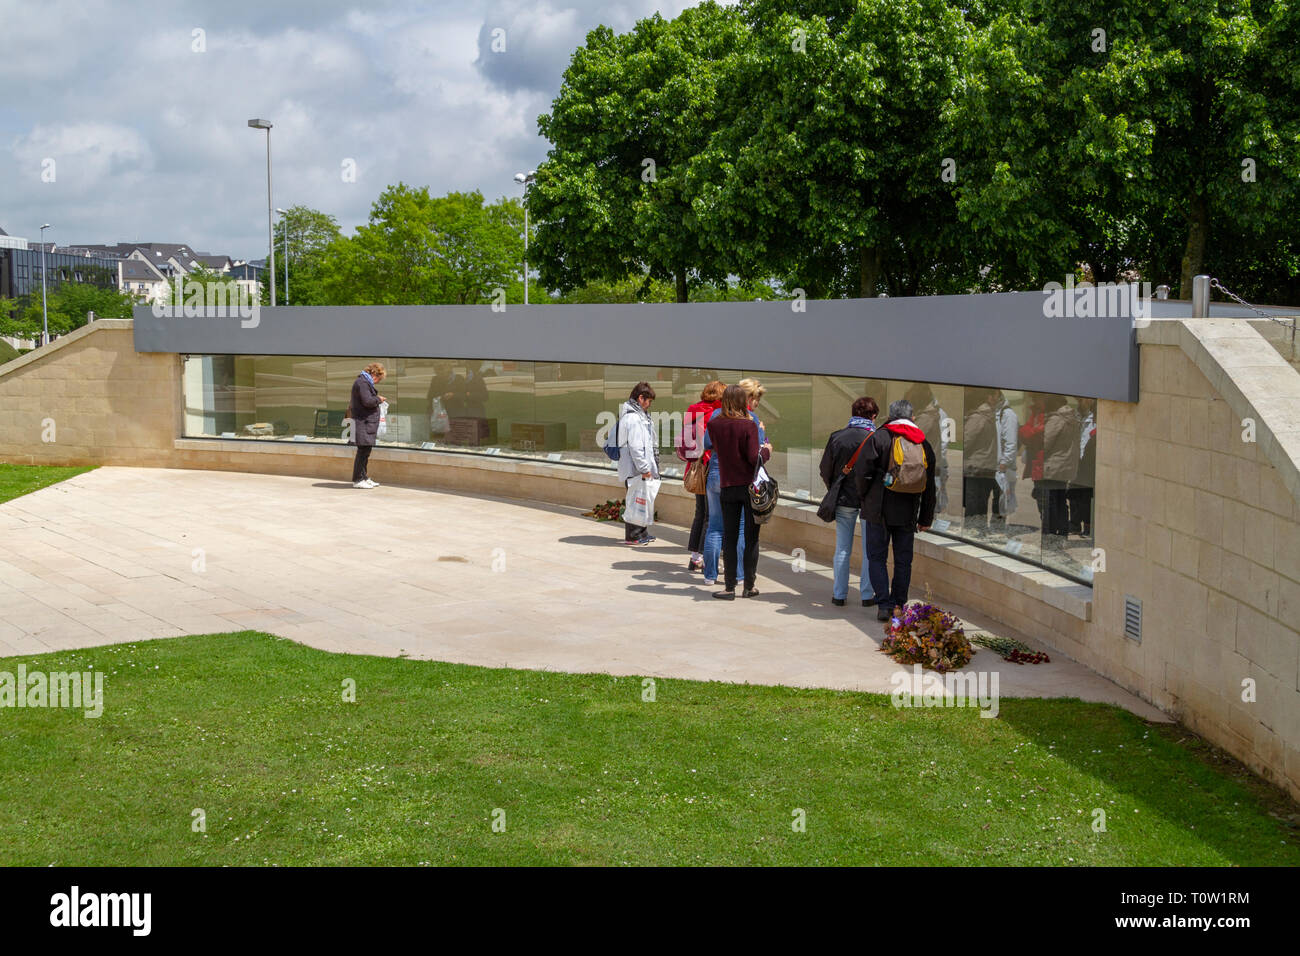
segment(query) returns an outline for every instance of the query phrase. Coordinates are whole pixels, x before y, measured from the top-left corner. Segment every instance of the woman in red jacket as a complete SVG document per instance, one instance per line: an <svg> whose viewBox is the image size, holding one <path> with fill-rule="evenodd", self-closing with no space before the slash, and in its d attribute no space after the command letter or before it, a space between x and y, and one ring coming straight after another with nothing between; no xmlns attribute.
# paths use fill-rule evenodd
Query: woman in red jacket
<svg viewBox="0 0 1300 956"><path fill-rule="evenodd" d="M686 463L699 459L703 462L701 467L707 470L712 452L704 447L704 436L707 423L713 412L720 407L721 398L726 386L721 381L713 380L706 385L701 393L699 401L689 406L683 417L683 428L677 456ZM703 571L703 541L708 522L708 494L696 494L695 511L688 544L691 554L688 564L688 571Z"/></svg>
<svg viewBox="0 0 1300 956"><path fill-rule="evenodd" d="M754 522L748 492L759 463L770 458L771 445L760 443L758 427L749 414L747 392L740 385L726 387L722 397L721 413L708 422L707 431L719 472L723 530L722 548L725 574L725 590L713 593L715 598L734 599L737 579L736 552L742 519L745 524L745 544L743 556L745 586L742 597L751 597L759 594L755 586L758 551L759 526Z"/></svg>
<svg viewBox="0 0 1300 956"><path fill-rule="evenodd" d="M1051 396L1036 393L1031 395L1025 422L1019 429L1019 435L1024 454L1024 467L1022 478L1030 478L1034 483L1031 495L1035 501L1040 515L1040 534L1045 522L1045 507L1043 482L1044 472L1046 415L1049 407L1054 408L1060 404L1050 405Z"/></svg>

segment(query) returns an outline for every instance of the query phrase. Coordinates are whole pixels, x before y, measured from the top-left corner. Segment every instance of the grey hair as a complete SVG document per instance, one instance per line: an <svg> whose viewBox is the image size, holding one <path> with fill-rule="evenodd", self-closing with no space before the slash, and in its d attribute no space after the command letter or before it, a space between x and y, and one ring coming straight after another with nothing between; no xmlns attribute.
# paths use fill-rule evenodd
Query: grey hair
<svg viewBox="0 0 1300 956"><path fill-rule="evenodd" d="M914 413L914 409L912 403L906 399L900 399L891 403L889 407L889 420L895 420L902 419L911 420Z"/></svg>

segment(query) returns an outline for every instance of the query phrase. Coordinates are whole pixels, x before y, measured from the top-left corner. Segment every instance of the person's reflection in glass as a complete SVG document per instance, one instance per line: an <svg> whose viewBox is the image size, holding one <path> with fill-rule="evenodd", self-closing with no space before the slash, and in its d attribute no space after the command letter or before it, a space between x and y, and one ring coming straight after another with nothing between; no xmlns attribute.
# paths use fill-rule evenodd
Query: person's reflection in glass
<svg viewBox="0 0 1300 956"><path fill-rule="evenodd" d="M920 428L938 456L936 474L936 513L943 513L947 510L948 498L946 487L948 477L948 444L943 423L949 418L939 404L930 385L926 383L915 383L907 391L904 396L914 409L914 422Z"/></svg>
<svg viewBox="0 0 1300 956"><path fill-rule="evenodd" d="M963 453L963 493L966 531L975 534L1005 532L1006 518L1010 496L1004 496L999 476L1007 483L1013 482L1018 439L1018 418L999 389L967 388L965 403L968 412L965 421ZM988 517L991 499L993 518Z"/></svg>
<svg viewBox="0 0 1300 956"><path fill-rule="evenodd" d="M1075 480L1071 482L1067 491L1067 502L1069 518L1069 533L1086 538L1092 537L1092 522L1091 515L1095 483L1096 465L1096 399L1086 397L1079 399L1079 413L1082 419L1080 429L1080 462Z"/></svg>
<svg viewBox="0 0 1300 956"><path fill-rule="evenodd" d="M463 371L458 372L452 362L445 361L436 363L428 395L431 415L434 410L434 399L440 400L449 418L485 418L488 390L486 380L481 370L481 363L475 362L467 363Z"/></svg>
<svg viewBox="0 0 1300 956"><path fill-rule="evenodd" d="M1069 517L1067 493L1070 483L1076 480L1080 463L1082 420L1077 409L1062 395L1049 396L1043 436L1044 446L1043 479L1038 485L1042 489L1040 502L1043 506L1043 551L1063 552L1069 531Z"/></svg>

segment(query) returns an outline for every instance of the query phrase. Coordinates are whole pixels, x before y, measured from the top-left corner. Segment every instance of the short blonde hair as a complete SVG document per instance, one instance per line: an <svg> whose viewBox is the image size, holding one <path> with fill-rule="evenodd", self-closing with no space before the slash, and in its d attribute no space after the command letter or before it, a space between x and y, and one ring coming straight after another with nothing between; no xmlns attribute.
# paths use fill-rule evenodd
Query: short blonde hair
<svg viewBox="0 0 1300 956"><path fill-rule="evenodd" d="M382 376L386 376L386 371L385 366L381 363L373 362L365 367L365 371L373 377L377 375Z"/></svg>
<svg viewBox="0 0 1300 956"><path fill-rule="evenodd" d="M749 403L752 405L757 405L765 395L766 389L756 378L746 378L739 381L737 384L746 391L749 397Z"/></svg>

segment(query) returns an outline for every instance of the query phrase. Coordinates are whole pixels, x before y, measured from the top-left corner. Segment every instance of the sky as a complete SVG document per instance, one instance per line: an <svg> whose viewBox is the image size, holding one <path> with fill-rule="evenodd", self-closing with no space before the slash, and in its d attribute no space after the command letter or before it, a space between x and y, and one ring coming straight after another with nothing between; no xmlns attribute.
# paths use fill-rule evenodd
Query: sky
<svg viewBox="0 0 1300 956"><path fill-rule="evenodd" d="M248 259L266 256L266 133L246 127L250 117L270 119L275 207L304 205L333 214L348 234L365 219L383 187L401 181L439 193L478 189L489 199L521 193L512 176L544 161L548 144L537 132L537 116L549 111L571 53L601 23L621 32L655 11L670 19L691 4L682 0L489 0L341 3L334 0L228 0L222 3L140 0L0 0L0 229L36 241L41 223L52 223L45 237L60 245L141 241L182 242L199 251Z"/></svg>

